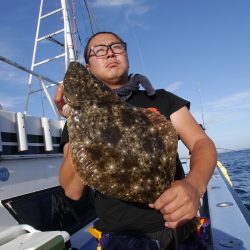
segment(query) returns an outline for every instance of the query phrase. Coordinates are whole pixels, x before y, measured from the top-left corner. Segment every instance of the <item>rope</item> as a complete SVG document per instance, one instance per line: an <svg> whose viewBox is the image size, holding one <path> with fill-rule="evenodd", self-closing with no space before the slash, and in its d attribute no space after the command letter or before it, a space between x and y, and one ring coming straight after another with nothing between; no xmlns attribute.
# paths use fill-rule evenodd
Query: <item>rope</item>
<svg viewBox="0 0 250 250"><path fill-rule="evenodd" d="M92 35L98 31L98 30L95 18L94 18L93 14L92 14L90 9L89 8L87 0L84 0L85 5L88 15L90 23L92 34ZM95 24L95 29L94 27Z"/></svg>

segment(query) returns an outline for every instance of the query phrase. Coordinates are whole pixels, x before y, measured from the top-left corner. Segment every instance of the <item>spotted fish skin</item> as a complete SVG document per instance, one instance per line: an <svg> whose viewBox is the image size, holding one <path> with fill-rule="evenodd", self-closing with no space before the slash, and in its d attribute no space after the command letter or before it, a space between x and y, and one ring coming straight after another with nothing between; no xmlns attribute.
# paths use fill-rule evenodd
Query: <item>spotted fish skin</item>
<svg viewBox="0 0 250 250"><path fill-rule="evenodd" d="M73 165L83 182L88 185L107 195L111 195L119 199L132 202L147 203L154 202L171 184L174 179L176 167L177 141L177 135L175 130L170 121L161 115L146 109L131 106L124 102L120 101L117 95L102 82L89 73L83 65L77 62L71 62L65 75L63 83L64 85L64 94L71 109L70 115L67 120L68 124L69 140Z"/></svg>

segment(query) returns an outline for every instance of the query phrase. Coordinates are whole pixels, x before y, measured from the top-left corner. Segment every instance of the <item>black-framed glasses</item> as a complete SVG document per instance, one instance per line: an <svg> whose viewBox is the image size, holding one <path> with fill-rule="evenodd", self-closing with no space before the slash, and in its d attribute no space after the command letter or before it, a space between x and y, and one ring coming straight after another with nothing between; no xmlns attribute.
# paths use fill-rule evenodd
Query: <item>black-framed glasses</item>
<svg viewBox="0 0 250 250"><path fill-rule="evenodd" d="M96 45L90 48L90 50L88 58L92 56L97 56L95 57L100 58L107 55L108 54L108 50L111 49L111 51L115 54L121 54L125 52L126 52L126 43L120 42L117 42L107 45L102 44ZM93 52L93 54L90 53Z"/></svg>

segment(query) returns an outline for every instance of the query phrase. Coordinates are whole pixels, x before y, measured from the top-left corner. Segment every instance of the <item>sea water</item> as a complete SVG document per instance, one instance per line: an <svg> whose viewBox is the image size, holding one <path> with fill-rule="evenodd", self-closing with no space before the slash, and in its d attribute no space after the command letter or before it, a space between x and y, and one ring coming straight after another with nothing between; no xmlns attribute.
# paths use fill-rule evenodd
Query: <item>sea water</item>
<svg viewBox="0 0 250 250"><path fill-rule="evenodd" d="M249 211L250 211L250 149L245 149L247 150L233 151L221 153L218 154L218 159L223 165L227 170L233 184L233 187L236 192L242 201Z"/></svg>

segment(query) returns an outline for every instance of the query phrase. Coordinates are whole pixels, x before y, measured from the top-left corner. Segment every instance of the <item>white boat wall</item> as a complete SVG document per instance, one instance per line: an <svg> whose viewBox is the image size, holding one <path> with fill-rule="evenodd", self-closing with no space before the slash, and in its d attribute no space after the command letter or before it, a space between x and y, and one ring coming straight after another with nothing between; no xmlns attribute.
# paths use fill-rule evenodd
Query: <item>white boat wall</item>
<svg viewBox="0 0 250 250"><path fill-rule="evenodd" d="M38 247L43 247L40 249L65 249L63 248L53 248L62 246L62 240L69 249L70 245L70 234L71 236L71 244L74 248L81 249L93 249L93 244L96 245L95 241L84 228L96 218L93 206L91 202L91 192L89 191L85 197L79 201L73 201L65 197L64 193L58 182L58 174L60 165L62 161L62 155L59 151L59 144L63 121L50 120L44 117L34 117L8 111L0 110L0 198L1 202L0 213L0 249L38 249ZM91 248L85 248L90 244Z"/></svg>

